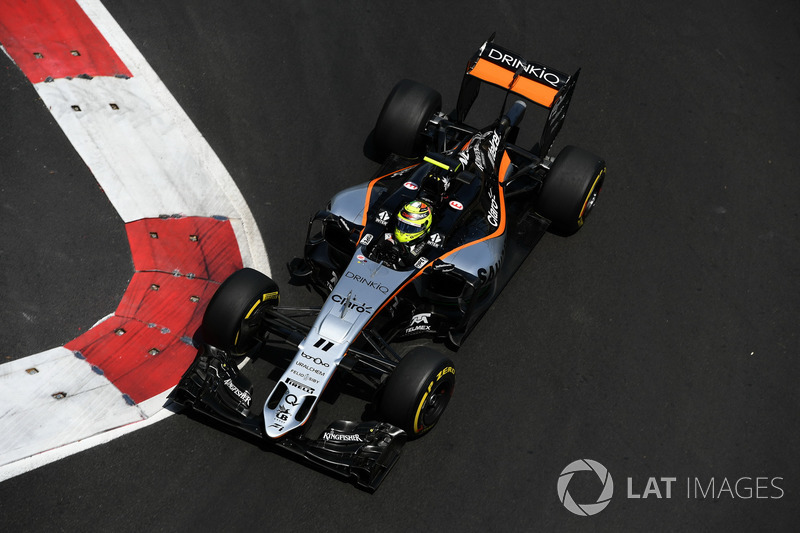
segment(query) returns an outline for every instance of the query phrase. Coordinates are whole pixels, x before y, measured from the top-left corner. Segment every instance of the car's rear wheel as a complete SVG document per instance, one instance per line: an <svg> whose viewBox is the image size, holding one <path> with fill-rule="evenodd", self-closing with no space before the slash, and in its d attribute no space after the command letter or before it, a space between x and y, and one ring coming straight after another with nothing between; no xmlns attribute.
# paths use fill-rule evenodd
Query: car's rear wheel
<svg viewBox="0 0 800 533"><path fill-rule="evenodd" d="M545 179L537 204L537 212L551 221L550 230L554 233L562 235L572 235L582 227L586 218L595 206L605 178L606 169L605 162L598 156L575 146L567 146L559 153Z"/></svg>
<svg viewBox="0 0 800 533"><path fill-rule="evenodd" d="M204 341L211 345L225 350L232 355L244 355L254 348L260 341L263 325L262 313L266 307L278 305L279 299L278 286L272 279L260 272L249 268L244 268L229 276L218 289L210 301L203 318L201 331Z"/></svg>
<svg viewBox="0 0 800 533"><path fill-rule="evenodd" d="M379 403L379 411L385 420L407 432L409 438L416 438L428 432L439 420L448 404L455 386L455 365L450 359L436 351L425 347L417 347L404 356L385 384Z"/></svg>
<svg viewBox="0 0 800 533"><path fill-rule="evenodd" d="M397 83L387 98L376 123L374 135L375 141L380 149L406 157L415 157L421 155L425 151L424 140L421 134L428 122L436 112L441 111L442 101L440 93L431 88L417 82L405 79Z"/></svg>

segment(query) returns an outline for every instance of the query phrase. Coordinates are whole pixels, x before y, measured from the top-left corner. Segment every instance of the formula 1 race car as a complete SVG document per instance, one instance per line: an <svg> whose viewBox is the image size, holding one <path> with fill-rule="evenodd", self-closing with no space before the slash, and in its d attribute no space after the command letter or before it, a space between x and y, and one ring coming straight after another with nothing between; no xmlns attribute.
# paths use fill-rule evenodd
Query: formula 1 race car
<svg viewBox="0 0 800 533"><path fill-rule="evenodd" d="M171 400L294 453L327 470L349 477L366 490L375 490L398 459L403 443L426 433L438 422L454 390L456 370L451 358L429 344L458 348L545 232L566 235L577 232L594 206L606 174L602 158L568 145L554 159L547 155L563 123L579 72L569 76L495 45L491 37L469 61L454 112L442 114L440 93L418 83L403 79L390 93L378 117L373 134L374 144L388 156L372 180L339 193L310 220L304 255L288 264L292 283L310 286L325 298L320 309L280 307L278 285L262 273L246 268L231 275L219 288L206 309L201 328L203 347L170 396ZM372 396L370 419L334 421L316 435L309 430L319 399L335 375L356 382ZM263 353L275 337L297 348L262 407L253 404L253 386L237 365L242 356ZM501 88L504 98L498 119L484 129L466 125L466 118L484 82ZM514 144L529 101L549 110L542 136L530 150ZM414 339L434 341L405 351L397 347ZM507 106L510 94L522 97Z"/></svg>

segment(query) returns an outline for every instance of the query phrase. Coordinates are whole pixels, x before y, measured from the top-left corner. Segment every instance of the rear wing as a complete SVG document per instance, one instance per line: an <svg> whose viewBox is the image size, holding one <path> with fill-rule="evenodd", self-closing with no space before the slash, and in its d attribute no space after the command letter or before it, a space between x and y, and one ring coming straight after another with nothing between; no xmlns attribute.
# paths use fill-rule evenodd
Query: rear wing
<svg viewBox="0 0 800 533"><path fill-rule="evenodd" d="M528 61L511 51L494 44L493 36L483 44L470 60L463 78L456 109L458 121L463 123L478 94L481 82L488 83L520 96L550 110L537 151L542 156L546 155L563 124L580 69L571 76L541 64Z"/></svg>

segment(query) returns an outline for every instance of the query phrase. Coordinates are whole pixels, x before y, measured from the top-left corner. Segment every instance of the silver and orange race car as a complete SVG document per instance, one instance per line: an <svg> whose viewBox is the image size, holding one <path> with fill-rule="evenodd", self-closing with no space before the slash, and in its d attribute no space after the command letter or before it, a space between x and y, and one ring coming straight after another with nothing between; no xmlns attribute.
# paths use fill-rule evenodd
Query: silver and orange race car
<svg viewBox="0 0 800 533"><path fill-rule="evenodd" d="M375 490L398 459L405 440L422 436L437 424L453 393L457 371L451 357L433 345L456 351L542 236L548 232L569 236L579 230L594 207L605 178L606 166L602 158L570 145L553 158L547 155L564 120L580 71L570 76L522 57L493 43L493 35L469 61L454 112L443 114L440 94L427 86L404 79L390 92L371 135L375 149L387 155L372 180L342 191L310 219L304 254L290 262L291 283L312 287L325 299L320 308L281 307L278 284L252 268L237 271L221 285L206 309L201 328L202 345L195 360L169 397L175 402L230 425L350 479L365 489ZM237 365L243 356L262 357L276 340L296 347L262 405L254 405L252 384ZM369 419L337 420L314 431L312 421L321 397L344 384L369 393ZM503 97L498 118L482 129L467 125L466 118L484 84L499 87ZM520 124L530 103L548 109L544 131L531 149L516 144Z"/></svg>

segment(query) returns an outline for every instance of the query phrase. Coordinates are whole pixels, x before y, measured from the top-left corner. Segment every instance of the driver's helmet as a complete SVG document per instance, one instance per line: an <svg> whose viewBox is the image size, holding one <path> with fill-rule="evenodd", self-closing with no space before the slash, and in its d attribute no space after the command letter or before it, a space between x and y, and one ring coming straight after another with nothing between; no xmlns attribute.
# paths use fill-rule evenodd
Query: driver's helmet
<svg viewBox="0 0 800 533"><path fill-rule="evenodd" d="M404 205L397 216L394 234L396 240L400 243L410 245L415 243L422 239L426 235L430 228L432 223L432 212L430 207L426 202L415 200Z"/></svg>

